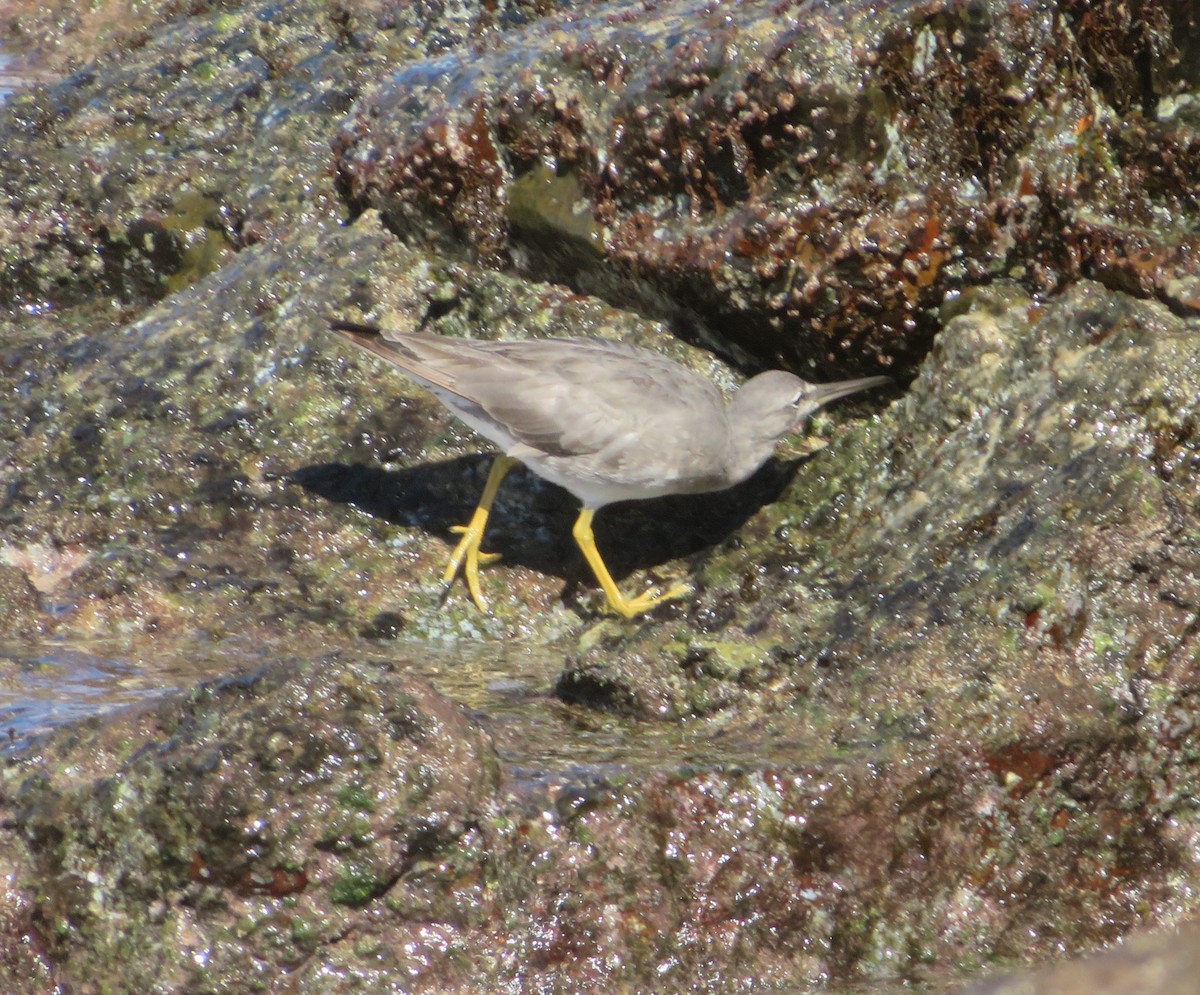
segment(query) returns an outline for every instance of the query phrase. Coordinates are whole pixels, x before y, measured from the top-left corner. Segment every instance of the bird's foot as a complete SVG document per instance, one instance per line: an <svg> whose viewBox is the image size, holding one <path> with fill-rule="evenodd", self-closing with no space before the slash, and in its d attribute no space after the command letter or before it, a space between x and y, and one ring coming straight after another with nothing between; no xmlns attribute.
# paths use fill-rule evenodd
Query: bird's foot
<svg viewBox="0 0 1200 995"><path fill-rule="evenodd" d="M691 587L686 583L681 581L674 584L664 592L658 593L654 589L632 598L626 597L617 590L615 598L611 593L607 595L608 607L613 611L629 619L641 614L662 602L677 599L691 593Z"/></svg>
<svg viewBox="0 0 1200 995"><path fill-rule="evenodd" d="M483 595L479 579L479 567L500 560L500 554L481 552L480 547L492 505L501 482L517 461L509 456L499 456L493 463L480 502L467 526L455 526L452 530L462 536L455 548L443 574L444 588L438 604L444 604L451 585L459 572L463 572L472 599L480 610L487 611L487 602Z"/></svg>
<svg viewBox="0 0 1200 995"><path fill-rule="evenodd" d="M484 552L479 549L482 539L482 529L479 535L474 538L474 547L475 555L478 565L485 566L498 562L503 559L502 554L493 552ZM465 535L471 531L471 526L451 526L450 531ZM456 547L455 555L459 554ZM459 546L463 546L461 540Z"/></svg>
<svg viewBox="0 0 1200 995"><path fill-rule="evenodd" d="M469 525L452 527L452 531L462 535L451 556L443 575L444 588L439 603L443 603L456 577L462 572L472 599L480 610L487 611L487 603L483 594L479 578L479 566L493 563L501 559L501 554L481 552L480 546L487 517L486 512L482 515L477 511Z"/></svg>

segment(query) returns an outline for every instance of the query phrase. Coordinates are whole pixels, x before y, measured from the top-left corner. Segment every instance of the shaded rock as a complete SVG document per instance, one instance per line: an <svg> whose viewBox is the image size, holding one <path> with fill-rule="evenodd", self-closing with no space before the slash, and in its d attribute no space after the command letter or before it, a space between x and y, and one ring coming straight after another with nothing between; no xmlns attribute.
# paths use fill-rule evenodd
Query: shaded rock
<svg viewBox="0 0 1200 995"><path fill-rule="evenodd" d="M22 636L29 637L36 635L41 629L42 603L37 591L31 583L26 572L15 566L0 563L0 618L4 618L8 637ZM17 558L10 550L10 558Z"/></svg>
<svg viewBox="0 0 1200 995"><path fill-rule="evenodd" d="M1192 989L1200 972L1200 931L1195 924L1187 924L1177 933L1166 932L1134 934L1118 947L1082 961L1019 976L1010 976L973 985L966 990L971 995L1107 995L1118 995L1135 991L1144 995L1172 995Z"/></svg>
<svg viewBox="0 0 1200 995"><path fill-rule="evenodd" d="M1035 294L1055 291L1083 276L1198 314L1196 221L1198 132L1173 113L1177 98L1195 88L1200 23L1186 4L1149 4L1136 21L1122 16L1118 5L976 3L738 3L734 9L681 0L645 9L639 3L587 7L540 21L490 52L465 52L400 70L365 100L338 140L340 180L353 204L380 207L394 230L451 247L463 243L494 266L518 265L675 321L730 354L832 374L891 364L910 372L940 325L937 309L946 295L1011 274Z"/></svg>

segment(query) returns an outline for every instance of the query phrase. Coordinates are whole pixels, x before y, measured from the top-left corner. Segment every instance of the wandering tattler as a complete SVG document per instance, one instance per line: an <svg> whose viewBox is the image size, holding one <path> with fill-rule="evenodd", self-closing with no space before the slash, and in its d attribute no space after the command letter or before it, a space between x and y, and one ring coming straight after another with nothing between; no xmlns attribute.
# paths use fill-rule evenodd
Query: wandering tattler
<svg viewBox="0 0 1200 995"><path fill-rule="evenodd" d="M443 576L448 586L462 570L475 605L486 610L478 574L479 566L499 558L479 550L493 500L504 477L517 462L575 495L583 505L572 533L615 612L629 618L687 590L686 585L630 598L620 592L595 544L591 522L597 509L616 501L719 491L747 479L771 456L778 442L799 429L805 419L830 400L891 381L877 376L813 385L785 371L768 371L751 378L727 400L708 379L663 356L624 343L593 339L550 339L515 342L452 339L432 334L383 332L374 327L334 319L329 325L345 338L397 366L441 401L455 416L501 447L469 525L454 528L462 534Z"/></svg>

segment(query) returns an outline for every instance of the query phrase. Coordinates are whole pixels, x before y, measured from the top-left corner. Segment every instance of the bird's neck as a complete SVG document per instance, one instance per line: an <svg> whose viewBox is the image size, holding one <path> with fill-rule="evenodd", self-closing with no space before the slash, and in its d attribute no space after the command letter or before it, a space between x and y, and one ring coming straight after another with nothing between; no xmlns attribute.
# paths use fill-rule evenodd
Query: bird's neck
<svg viewBox="0 0 1200 995"><path fill-rule="evenodd" d="M774 451L774 444L766 444L753 447L746 446L730 454L730 459L727 465L727 473L731 486L742 482L751 476L770 458Z"/></svg>
<svg viewBox="0 0 1200 995"><path fill-rule="evenodd" d="M725 472L731 486L744 481L756 472L773 454L778 440L774 438L764 437L758 427L732 418L729 425L729 443L726 450L726 461Z"/></svg>

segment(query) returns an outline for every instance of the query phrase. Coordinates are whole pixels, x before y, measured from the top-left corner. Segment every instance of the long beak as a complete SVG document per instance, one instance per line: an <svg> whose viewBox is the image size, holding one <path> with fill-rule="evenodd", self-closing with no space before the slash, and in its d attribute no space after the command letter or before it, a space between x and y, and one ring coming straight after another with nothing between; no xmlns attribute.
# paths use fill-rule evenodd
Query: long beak
<svg viewBox="0 0 1200 995"><path fill-rule="evenodd" d="M891 383L891 378L886 376L871 376L860 378L812 385L810 390L806 391L805 400L811 404L813 410L835 399L870 388Z"/></svg>

